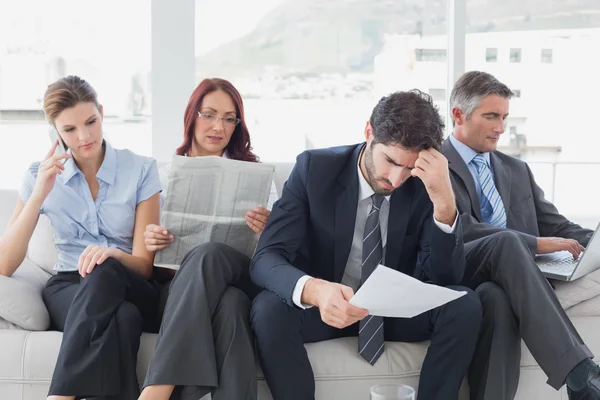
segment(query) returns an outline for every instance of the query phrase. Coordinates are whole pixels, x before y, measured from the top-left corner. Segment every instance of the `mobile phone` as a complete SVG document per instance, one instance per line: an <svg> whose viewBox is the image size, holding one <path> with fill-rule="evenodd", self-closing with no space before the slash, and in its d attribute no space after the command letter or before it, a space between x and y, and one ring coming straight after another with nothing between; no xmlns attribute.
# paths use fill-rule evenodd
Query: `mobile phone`
<svg viewBox="0 0 600 400"><path fill-rule="evenodd" d="M58 145L55 151L55 154L62 154L66 153L65 145L57 131L55 127L51 125L49 128L49 135L52 145L58 138Z"/></svg>

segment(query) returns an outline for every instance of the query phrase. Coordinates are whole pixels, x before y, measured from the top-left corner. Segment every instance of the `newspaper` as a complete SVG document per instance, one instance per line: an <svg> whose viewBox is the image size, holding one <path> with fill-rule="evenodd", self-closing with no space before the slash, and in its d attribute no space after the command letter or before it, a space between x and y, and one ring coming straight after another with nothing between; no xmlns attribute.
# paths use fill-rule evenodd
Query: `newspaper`
<svg viewBox="0 0 600 400"><path fill-rule="evenodd" d="M256 207L266 207L272 182L275 167L269 164L246 162L211 156L194 158L179 156L174 156L169 175L168 189L161 217L161 226L174 235L174 241L167 248L157 252L155 259L155 266L173 269L178 269L185 255L192 249L200 244L210 242L219 242L224 243L251 257L257 244L258 235L247 226L245 214Z"/></svg>

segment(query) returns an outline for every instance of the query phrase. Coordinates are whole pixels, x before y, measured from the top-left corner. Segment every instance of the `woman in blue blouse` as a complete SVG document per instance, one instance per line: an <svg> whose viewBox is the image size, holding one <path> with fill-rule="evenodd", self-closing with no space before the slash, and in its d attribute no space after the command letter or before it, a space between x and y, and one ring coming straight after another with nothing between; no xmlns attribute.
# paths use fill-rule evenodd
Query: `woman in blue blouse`
<svg viewBox="0 0 600 400"><path fill-rule="evenodd" d="M49 122L57 131L59 136L43 161L34 163L26 173L18 202L7 231L0 239L0 274L11 276L22 262L40 213L45 214L51 221L58 258L54 269L58 272L47 283L43 291L43 298L51 318L52 328L63 332L63 338L48 397L53 400L85 397L126 400L138 399L139 390L136 372L136 360L141 334L145 326L150 327L154 322L159 290L150 282L153 266L153 253L147 250L144 243L145 226L158 223L160 210L160 183L155 161L128 151L113 149L103 138L102 127L103 109L94 90L86 81L70 75L50 85L44 97L44 111ZM58 145L69 151L56 152Z"/></svg>

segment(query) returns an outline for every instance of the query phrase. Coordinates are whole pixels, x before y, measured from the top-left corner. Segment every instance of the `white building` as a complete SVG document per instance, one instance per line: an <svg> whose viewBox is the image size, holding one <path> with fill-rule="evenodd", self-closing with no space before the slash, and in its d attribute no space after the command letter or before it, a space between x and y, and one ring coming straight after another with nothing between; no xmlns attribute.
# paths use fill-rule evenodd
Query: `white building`
<svg viewBox="0 0 600 400"><path fill-rule="evenodd" d="M599 129L589 123L597 112L598 95L600 91L600 52L600 29L583 29L579 30L561 30L510 32L472 33L466 35L466 70L482 70L492 74L505 83L515 92L515 98L511 101L510 116L507 121L506 133L501 140L500 145L508 145L512 134L522 134L526 136L528 145L539 148L562 146L561 159L596 159L597 146L592 146L570 145L579 140L589 142L589 137L600 137ZM379 96L392 91L416 87L431 94L445 115L449 95L446 91L446 62L447 36L390 35L387 39L384 51L375 58L375 90ZM543 157L547 159L551 155L543 151Z"/></svg>

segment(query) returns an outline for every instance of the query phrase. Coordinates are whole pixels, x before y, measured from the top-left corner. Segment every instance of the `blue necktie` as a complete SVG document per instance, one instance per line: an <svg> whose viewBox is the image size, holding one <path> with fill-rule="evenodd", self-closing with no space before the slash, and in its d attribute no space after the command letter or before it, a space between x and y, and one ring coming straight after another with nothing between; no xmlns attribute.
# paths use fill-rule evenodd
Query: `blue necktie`
<svg viewBox="0 0 600 400"><path fill-rule="evenodd" d="M491 214L485 222L491 225L502 228L506 228L506 214L503 202L495 185L494 182L491 171L484 156L479 154L472 159L472 161L476 167L481 187L483 194L492 208ZM483 216L484 201L482 201L481 207Z"/></svg>
<svg viewBox="0 0 600 400"><path fill-rule="evenodd" d="M363 239L361 274L361 285L366 280L383 258L383 250L380 223L380 209L385 196L374 194L371 196L372 202L372 207L366 221ZM384 349L384 340L383 317L370 315L359 322L358 347L359 354L372 365L375 363L382 354Z"/></svg>

